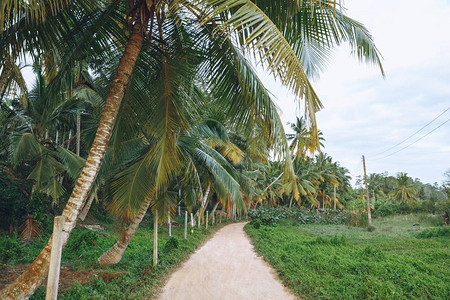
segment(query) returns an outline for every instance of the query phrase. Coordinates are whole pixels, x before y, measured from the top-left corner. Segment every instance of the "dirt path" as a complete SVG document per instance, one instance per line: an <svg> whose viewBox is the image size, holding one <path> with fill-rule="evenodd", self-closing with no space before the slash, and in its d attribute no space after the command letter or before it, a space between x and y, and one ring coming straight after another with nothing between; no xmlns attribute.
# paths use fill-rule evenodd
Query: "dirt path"
<svg viewBox="0 0 450 300"><path fill-rule="evenodd" d="M282 285L275 272L262 258L257 256L246 234L243 230L245 223L236 223L226 226L217 232L212 239L199 249L173 274L157 299L163 300L184 299L208 300L213 299L271 299L282 300L296 298Z"/></svg>

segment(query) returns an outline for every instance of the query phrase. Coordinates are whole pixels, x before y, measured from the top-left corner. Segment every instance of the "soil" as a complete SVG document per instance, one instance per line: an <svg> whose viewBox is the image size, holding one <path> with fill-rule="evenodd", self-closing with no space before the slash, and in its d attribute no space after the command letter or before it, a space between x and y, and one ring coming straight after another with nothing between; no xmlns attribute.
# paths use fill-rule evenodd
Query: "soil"
<svg viewBox="0 0 450 300"><path fill-rule="evenodd" d="M275 299L280 300L297 298L285 287L277 277L276 271L255 253L248 237L243 229L245 223L234 223L221 229L205 244L199 249L182 265L180 269L173 273L157 298L158 300L187 299L205 300L220 299Z"/></svg>

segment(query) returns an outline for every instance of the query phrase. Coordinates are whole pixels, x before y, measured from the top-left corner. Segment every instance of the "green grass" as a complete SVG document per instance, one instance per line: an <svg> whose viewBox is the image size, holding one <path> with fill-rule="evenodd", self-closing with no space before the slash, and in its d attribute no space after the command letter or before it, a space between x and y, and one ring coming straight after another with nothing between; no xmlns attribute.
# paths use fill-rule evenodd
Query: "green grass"
<svg viewBox="0 0 450 300"><path fill-rule="evenodd" d="M422 223L418 226L411 226L419 220L426 221L422 216L409 215L374 219L375 231L368 233L367 229L338 225L297 225L290 221L282 222L275 227L261 226L259 230L248 224L245 229L252 239L257 252L276 268L283 281L302 299L450 299L450 239L447 231L436 229L427 229L430 233L421 238L419 233L433 224Z"/></svg>
<svg viewBox="0 0 450 300"><path fill-rule="evenodd" d="M97 258L116 242L119 237L110 224L105 232L97 230L93 231L77 226L71 235L62 256L62 267L67 266L76 270L86 270L93 269L92 280L85 284L75 283L69 290L59 294L57 299L139 299L150 298L164 282L170 273L218 229L226 223L210 225L208 229L194 227L193 234L188 229L188 239L184 241L184 226L172 226L172 241L166 246L168 239L168 227L160 227L158 233L158 264L156 268L152 267L153 236L152 219L145 217L127 249L121 261L117 265L101 268L97 263ZM41 241L37 241L17 250L15 245L9 246L13 251L18 251L17 255L11 254L8 260L2 264L8 267L18 263L31 262L42 248L46 241L45 237ZM45 299L45 287L41 286L30 299ZM120 275L110 280L103 280L101 275L108 273ZM184 224L184 219L176 219L180 224Z"/></svg>

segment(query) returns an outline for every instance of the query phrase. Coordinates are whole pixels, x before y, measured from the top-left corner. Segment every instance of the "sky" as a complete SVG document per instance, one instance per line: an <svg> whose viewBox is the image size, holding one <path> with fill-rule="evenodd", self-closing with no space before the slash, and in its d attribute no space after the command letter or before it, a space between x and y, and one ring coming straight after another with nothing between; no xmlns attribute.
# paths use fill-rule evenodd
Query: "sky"
<svg viewBox="0 0 450 300"><path fill-rule="evenodd" d="M364 24L370 31L383 57L382 63L386 74L385 79L376 67L362 63L352 56L348 45L338 48L330 63L319 79L312 81L313 86L325 107L317 115L318 126L326 138L324 151L349 170L353 179L363 174L362 155L366 157L367 173L380 173L386 171L391 175L395 175L399 172L405 172L413 178L418 178L425 183L442 183L444 172L450 168L450 121L409 147L402 149L450 119L450 37L447 32L450 28L450 0L398 0L344 0L347 15ZM295 121L295 117L303 115L302 102L296 102L293 95L267 74L261 74L262 79L267 88L274 94L284 124ZM442 113L440 117L402 144L388 151L384 152L410 136ZM289 126L285 126L286 131L290 132Z"/></svg>

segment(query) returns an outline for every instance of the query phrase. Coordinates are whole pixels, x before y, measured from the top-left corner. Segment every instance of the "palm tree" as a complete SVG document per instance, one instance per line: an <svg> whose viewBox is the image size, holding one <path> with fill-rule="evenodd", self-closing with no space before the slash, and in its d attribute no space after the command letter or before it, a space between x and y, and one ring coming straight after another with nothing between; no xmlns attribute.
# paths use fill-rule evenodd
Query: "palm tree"
<svg viewBox="0 0 450 300"><path fill-rule="evenodd" d="M287 134L287 139L291 140L290 149L296 156L304 156L308 151L312 156L316 151L320 151L320 147L324 147L323 142L324 141L323 134L320 130L317 131L318 139L314 139L314 133L311 129L307 127L306 122L303 117L297 118L295 123L289 123L292 130L296 133L292 134Z"/></svg>
<svg viewBox="0 0 450 300"><path fill-rule="evenodd" d="M74 226L79 212L91 189L105 153L124 94L146 36L161 36L166 29L165 16L178 14L180 20L189 19L188 23L200 24L209 35L211 44L222 45L225 38L231 45L231 38L240 48L235 47L235 60L239 60L240 50L255 52L260 61L298 97L304 99L311 124L314 133L316 128L314 113L322 107L305 74L313 74L318 70L311 66L321 66L328 55L330 46L339 44L343 41L349 41L359 57L375 63L379 63L379 55L367 30L360 24L344 15L342 10L333 1L282 3L286 10L280 13L279 6L265 1L212 0L198 1L149 1L135 0L128 2L126 25L129 29L129 35L123 44L118 43L123 49L122 56L112 80L96 135L84 167L63 214L65 221L63 244L67 242L68 237ZM22 2L25 8L9 5L2 11L1 28L4 32L0 48L21 52L24 36L36 33L39 37L36 43L28 43L25 51L29 51L46 43L53 44L42 33L46 28L49 32L48 23L39 22L51 14L43 8L48 8L47 3L38 3L42 6ZM67 1L49 1L55 8L52 12L55 16L52 20L73 17L74 23L64 22L73 25L74 31L79 31L85 24L94 25L99 37L104 36L108 28L100 22L113 26L117 33L117 22L104 22L118 11L124 11L122 1L115 1L106 7L100 7L101 13L93 14L88 8L93 5L78 5L87 1L74 2L69 6ZM50 242L26 272L0 294L21 297L29 296L43 279L47 269L50 250ZM255 99L248 103L249 97L244 97L239 101L235 101L230 112L243 117L243 123L247 125L249 117L245 112L248 107L256 104ZM248 94L248 77L239 78L240 93L230 93L235 76L222 83L222 95L233 94L233 101L236 94ZM18 25L36 16L38 20L33 24L22 27ZM167 176L162 176L157 188L167 184ZM90 43L80 44L85 54L90 48ZM274 111L267 111L258 107L262 111L273 120ZM84 34L83 41L91 41L94 34ZM68 36L61 25L52 31L62 30L62 36ZM234 69L242 72L242 65L237 64ZM73 8L79 9L80 14L72 13ZM28 30L33 25L37 26L38 30ZM216 70L223 70L222 66L216 65ZM64 43L60 37L55 40ZM285 172L285 177L293 174ZM11 40L4 36L17 38ZM89 17L95 21L89 23ZM306 53L315 53L308 57ZM67 38L71 43L74 38ZM111 41L106 45L114 45ZM61 10L65 12L57 14Z"/></svg>
<svg viewBox="0 0 450 300"><path fill-rule="evenodd" d="M50 137L56 132L58 127L66 126L70 126L70 120L82 106L82 102L75 98L66 99L64 93L56 92L52 91L48 85L43 75L39 61L35 61L34 66L34 70L36 74L36 80L33 88L25 93L26 103L26 107L16 109L14 119L18 120L15 131L11 137L11 153L12 159L15 164L23 163L25 161L31 164L32 168L28 178L34 181L33 191L38 192L44 192L53 197L53 201L55 204L64 191L64 187L59 179L63 174L63 172L67 172L73 179L82 166L84 160L72 154Z"/></svg>
<svg viewBox="0 0 450 300"><path fill-rule="evenodd" d="M109 265L119 262L124 252L135 233L147 210L151 206L161 214L160 220L166 219L168 214L174 214L176 203L168 190L155 196L155 182L148 179L156 179L150 175L155 172L155 165L151 163L155 145L149 145L147 151L128 167L115 176L113 183L113 200L109 206L110 211L124 219L130 219L130 224L127 229L122 232L121 237L115 244L98 259L100 265ZM233 167L217 152L202 142L207 132L214 135L214 131L208 129L210 123L206 122L193 127L189 132L182 133L179 137L177 142L180 150L183 154L178 167L179 179L181 179L182 191L186 180L195 180L200 178L200 171L208 172L211 178L208 184L210 189L212 184L221 194L230 195L233 202L241 206L239 189L239 185L236 180L237 174ZM142 195L152 195L142 200ZM215 138L211 134L208 138Z"/></svg>
<svg viewBox="0 0 450 300"><path fill-rule="evenodd" d="M396 188L389 195L393 198L397 200L402 202L404 204L409 202L409 201L417 199L418 192L416 188L416 185L410 177L405 173L400 172L397 176L396 181Z"/></svg>

